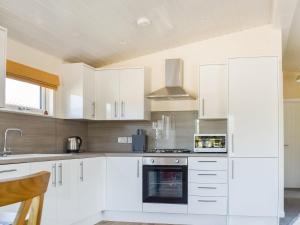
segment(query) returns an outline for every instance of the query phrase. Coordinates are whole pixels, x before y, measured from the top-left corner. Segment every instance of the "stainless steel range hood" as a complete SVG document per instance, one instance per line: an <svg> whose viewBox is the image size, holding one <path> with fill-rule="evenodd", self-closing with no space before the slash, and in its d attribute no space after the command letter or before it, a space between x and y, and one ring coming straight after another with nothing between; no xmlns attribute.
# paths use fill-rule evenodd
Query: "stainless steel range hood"
<svg viewBox="0 0 300 225"><path fill-rule="evenodd" d="M188 93L183 89L183 63L182 59L166 59L165 64L165 87L164 87L153 92L148 95L147 98L154 100L191 100L196 99Z"/></svg>

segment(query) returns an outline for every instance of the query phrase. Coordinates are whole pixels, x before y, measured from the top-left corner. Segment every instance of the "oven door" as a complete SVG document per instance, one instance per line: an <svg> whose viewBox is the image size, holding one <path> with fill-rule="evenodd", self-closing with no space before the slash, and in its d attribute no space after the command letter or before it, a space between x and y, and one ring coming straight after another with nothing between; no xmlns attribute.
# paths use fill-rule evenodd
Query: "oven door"
<svg viewBox="0 0 300 225"><path fill-rule="evenodd" d="M143 165L143 203L157 203L180 204L187 204L187 184L188 186L187 177L187 166L185 165L175 166L177 165L169 165L165 166L161 165Z"/></svg>

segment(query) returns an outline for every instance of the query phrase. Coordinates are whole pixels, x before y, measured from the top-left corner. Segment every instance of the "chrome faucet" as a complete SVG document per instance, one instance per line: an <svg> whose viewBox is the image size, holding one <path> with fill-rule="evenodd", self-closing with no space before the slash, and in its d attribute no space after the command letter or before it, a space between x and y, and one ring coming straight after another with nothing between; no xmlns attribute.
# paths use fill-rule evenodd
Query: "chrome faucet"
<svg viewBox="0 0 300 225"><path fill-rule="evenodd" d="M3 152L0 154L4 157L5 157L12 152L9 150L7 150L7 136L10 131L15 131L20 133L20 136L24 135L23 134L22 130L18 128L7 128L5 131L4 143Z"/></svg>

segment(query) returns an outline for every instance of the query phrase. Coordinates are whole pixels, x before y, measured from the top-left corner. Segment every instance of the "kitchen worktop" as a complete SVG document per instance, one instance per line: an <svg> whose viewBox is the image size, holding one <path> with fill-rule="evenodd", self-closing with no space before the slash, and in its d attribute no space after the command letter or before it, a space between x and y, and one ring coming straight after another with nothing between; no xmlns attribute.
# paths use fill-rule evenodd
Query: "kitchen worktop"
<svg viewBox="0 0 300 225"><path fill-rule="evenodd" d="M23 163L35 162L50 161L60 160L79 159L85 158L102 157L227 157L226 153L189 153L135 153L131 152L125 153L108 153L102 152L104 153L100 153L82 152L84 153L64 154L28 154L28 156L24 154L22 155L15 155L4 157L0 157L0 165L12 164Z"/></svg>

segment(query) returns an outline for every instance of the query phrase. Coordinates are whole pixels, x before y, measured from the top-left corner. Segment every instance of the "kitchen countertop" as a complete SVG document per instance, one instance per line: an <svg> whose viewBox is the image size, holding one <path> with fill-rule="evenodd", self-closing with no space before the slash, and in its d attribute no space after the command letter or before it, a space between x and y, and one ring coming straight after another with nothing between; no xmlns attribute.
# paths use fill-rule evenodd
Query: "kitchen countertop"
<svg viewBox="0 0 300 225"><path fill-rule="evenodd" d="M14 164L23 163L37 162L50 161L62 160L77 159L89 158L98 157L227 157L227 153L135 153L131 152L127 153L100 153L82 152L84 153L64 154L29 154L28 157L24 157L25 153L21 158L17 158L17 155L13 155L13 157L8 156L7 158L1 158L0 156L0 165ZM33 156L35 155L44 155L42 156Z"/></svg>

